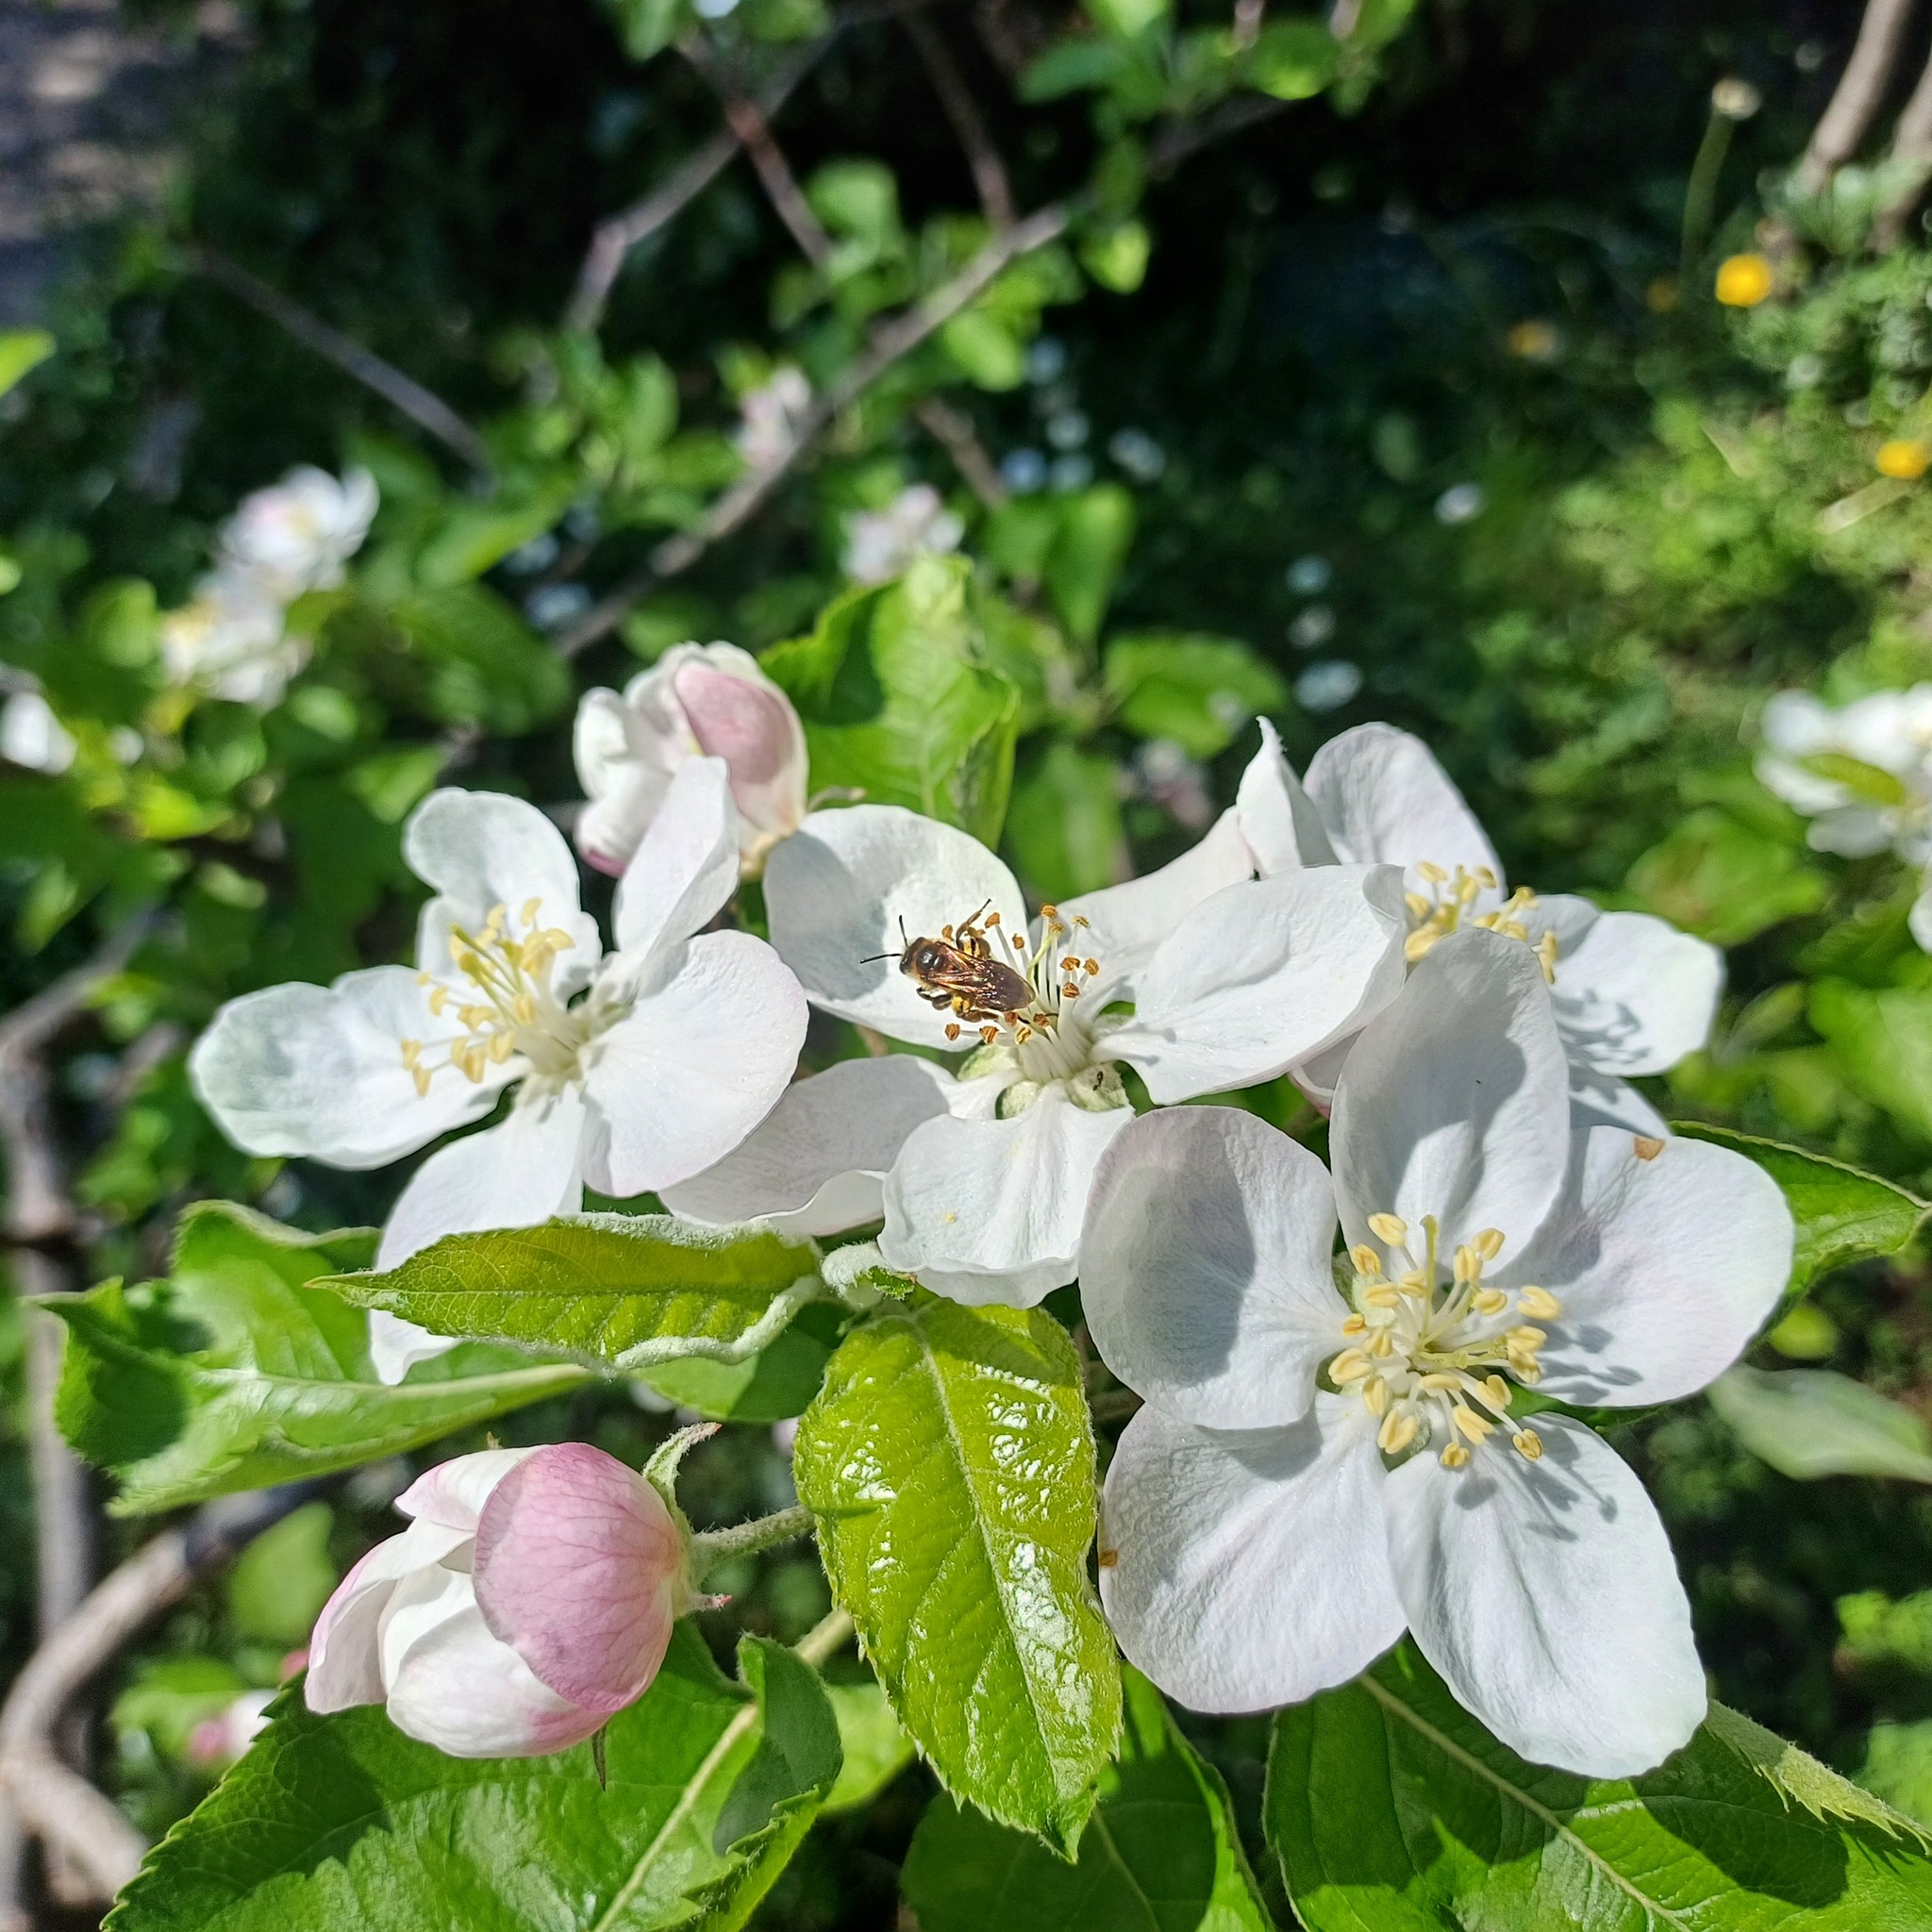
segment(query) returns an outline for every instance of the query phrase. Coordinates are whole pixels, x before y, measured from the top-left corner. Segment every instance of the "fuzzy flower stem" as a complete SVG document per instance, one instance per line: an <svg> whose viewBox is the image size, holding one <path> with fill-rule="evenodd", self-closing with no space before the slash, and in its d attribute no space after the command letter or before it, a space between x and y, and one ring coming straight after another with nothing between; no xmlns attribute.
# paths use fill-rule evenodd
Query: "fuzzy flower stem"
<svg viewBox="0 0 1932 1932"><path fill-rule="evenodd" d="M710 1570L725 1561L810 1534L814 1524L810 1510L800 1504L772 1514L723 1529L693 1533L691 1548L691 1567L693 1582L701 1582Z"/></svg>

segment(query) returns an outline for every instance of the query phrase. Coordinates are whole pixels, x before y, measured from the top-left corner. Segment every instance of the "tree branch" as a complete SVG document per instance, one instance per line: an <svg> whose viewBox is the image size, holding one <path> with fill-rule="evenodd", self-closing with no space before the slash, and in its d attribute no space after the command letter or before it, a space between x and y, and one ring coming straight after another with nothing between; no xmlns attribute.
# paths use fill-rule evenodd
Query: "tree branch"
<svg viewBox="0 0 1932 1932"><path fill-rule="evenodd" d="M482 475L489 476L492 467L487 448L475 430L441 399L371 351L219 253L198 243L189 251L192 268L283 328L286 332L394 407Z"/></svg>
<svg viewBox="0 0 1932 1932"><path fill-rule="evenodd" d="M1897 243L1919 203L1928 179L1932 179L1932 58L1928 59L1897 122L1889 157L1894 161L1912 164L1909 181L1895 194L1874 223L1872 239L1874 248L1883 251Z"/></svg>
<svg viewBox="0 0 1932 1932"><path fill-rule="evenodd" d="M1814 194L1826 186L1836 171L1855 156L1866 136L1891 81L1905 33L1917 0L1868 0L1857 37L1846 67L1798 165L1798 182L1805 192Z"/></svg>
<svg viewBox="0 0 1932 1932"><path fill-rule="evenodd" d="M924 428L943 447L973 492L988 509L997 509L1007 499L1008 493L998 472L966 415L935 393L920 401L912 413Z"/></svg>
<svg viewBox="0 0 1932 1932"><path fill-rule="evenodd" d="M318 1491L317 1483L297 1483L217 1501L205 1507L187 1524L162 1532L112 1573L42 1642L15 1680L0 1711L0 1789L27 1828L62 1857L94 1900L109 1901L134 1874L147 1847L141 1836L103 1793L58 1760L52 1736L71 1700L150 1621L252 1540ZM0 1901L0 1925L8 1905L22 1925L17 1899Z"/></svg>
<svg viewBox="0 0 1932 1932"><path fill-rule="evenodd" d="M995 230L1009 226L1016 213L1008 175L977 106L935 24L924 12L907 14L904 24L967 157L983 210Z"/></svg>

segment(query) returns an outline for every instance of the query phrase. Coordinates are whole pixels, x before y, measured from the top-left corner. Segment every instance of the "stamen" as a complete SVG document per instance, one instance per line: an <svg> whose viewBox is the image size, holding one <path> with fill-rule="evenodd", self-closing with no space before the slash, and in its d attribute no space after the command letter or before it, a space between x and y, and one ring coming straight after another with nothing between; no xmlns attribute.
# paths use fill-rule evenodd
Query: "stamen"
<svg viewBox="0 0 1932 1932"><path fill-rule="evenodd" d="M1379 1278L1383 1273L1381 1257L1366 1244L1357 1244L1350 1250L1350 1258L1357 1274L1372 1279Z"/></svg>
<svg viewBox="0 0 1932 1932"><path fill-rule="evenodd" d="M1526 1428L1511 1436L1512 1446L1527 1459L1534 1461L1540 1459L1543 1452L1542 1441L1534 1430Z"/></svg>
<svg viewBox="0 0 1932 1932"><path fill-rule="evenodd" d="M1383 1454L1391 1456L1398 1455L1413 1441L1419 1431L1419 1424L1414 1414L1404 1408L1390 1411L1383 1421L1377 1434L1377 1447Z"/></svg>
<svg viewBox="0 0 1932 1932"><path fill-rule="evenodd" d="M1392 1213L1377 1213L1369 1218L1369 1229L1378 1240L1391 1246L1400 1246L1406 1242L1407 1232L1407 1224Z"/></svg>
<svg viewBox="0 0 1932 1932"><path fill-rule="evenodd" d="M1440 1461L1444 1468L1457 1470L1467 1465L1470 1459L1470 1452L1460 1442L1452 1441L1441 1451Z"/></svg>
<svg viewBox="0 0 1932 1932"><path fill-rule="evenodd" d="M1541 1287L1526 1287L1518 1291L1517 1297L1519 1307L1524 1314L1538 1320L1551 1320L1560 1315L1563 1306L1557 1297Z"/></svg>

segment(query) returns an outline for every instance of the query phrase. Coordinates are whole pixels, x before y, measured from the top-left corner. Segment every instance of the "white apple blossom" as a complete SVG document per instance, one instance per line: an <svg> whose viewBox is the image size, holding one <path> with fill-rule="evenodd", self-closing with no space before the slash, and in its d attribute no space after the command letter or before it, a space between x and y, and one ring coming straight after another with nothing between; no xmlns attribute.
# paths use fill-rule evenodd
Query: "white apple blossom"
<svg viewBox="0 0 1932 1932"><path fill-rule="evenodd" d="M1300 782L1283 755L1274 726L1262 720L1263 748L1243 775L1236 809L1262 875L1331 863L1395 863L1405 867L1408 959L1418 962L1445 935L1466 925L1486 926L1531 945L1551 986L1579 1121L1615 1122L1654 1136L1668 1133L1664 1121L1627 1081L1669 1069L1707 1040L1723 985L1723 956L1716 948L1649 914L1603 910L1576 895L1538 895L1525 886L1507 891L1500 858L1453 783L1421 740L1381 723L1353 727L1322 746ZM1332 1092L1347 1041L1296 1072L1296 1078L1319 1099Z"/></svg>
<svg viewBox="0 0 1932 1932"><path fill-rule="evenodd" d="M884 509L853 512L846 520L843 568L848 578L858 584L879 584L899 575L920 555L944 555L957 549L965 532L961 519L946 509L939 492L928 484L910 484Z"/></svg>
<svg viewBox="0 0 1932 1932"><path fill-rule="evenodd" d="M362 546L378 506L377 487L369 470L353 467L341 480L309 464L292 468L278 483L245 496L219 535L218 571L252 579L266 593L285 605L309 591L335 588L343 581L345 561Z"/></svg>
<svg viewBox="0 0 1932 1932"><path fill-rule="evenodd" d="M225 569L200 579L191 603L164 615L159 641L163 669L172 684L262 709L272 708L309 658L310 640L286 632L284 604L252 575Z"/></svg>
<svg viewBox="0 0 1932 1932"><path fill-rule="evenodd" d="M1908 918L1912 935L1922 949L1932 951L1932 684L1920 684L1907 691L1875 692L1835 710L1807 691L1781 691L1767 704L1761 724L1765 747L1755 766L1762 784L1811 821L1807 839L1813 849L1858 858L1889 849L1923 874L1923 889Z"/></svg>
<svg viewBox="0 0 1932 1932"><path fill-rule="evenodd" d="M788 695L762 673L752 655L727 642L676 645L618 693L601 687L584 693L576 715L574 746L577 774L589 800L575 827L578 850L599 871L621 873L662 805L674 777L688 760L710 755L725 761L739 817L741 864L747 876L760 872L770 847L797 829L806 813L808 759L802 724Z"/></svg>
<svg viewBox="0 0 1932 1932"><path fill-rule="evenodd" d="M0 709L0 756L20 767L57 776L71 768L77 751L76 741L60 721L44 696L36 690L20 690L8 694Z"/></svg>
<svg viewBox="0 0 1932 1932"><path fill-rule="evenodd" d="M924 1047L977 1046L958 1074L891 1057L851 1061L793 1086L766 1123L711 1174L662 1191L673 1210L709 1223L767 1215L796 1230L822 1233L884 1216L879 1247L886 1262L958 1301L1031 1306L1077 1273L1077 1237L1090 1180L1104 1151L1133 1117L1121 1068L1132 1068L1158 1106L1269 1079L1349 1029L1391 994L1402 975L1400 879L1394 868L1339 867L1257 882L1231 814L1190 852L1157 874L1043 908L1029 931L1020 890L1005 864L970 834L896 807L861 806L815 813L772 855L764 886L773 942L819 1007L888 1037ZM1010 1008L961 1013L904 971L902 950L920 938L975 947L1005 973Z"/></svg>
<svg viewBox="0 0 1932 1932"><path fill-rule="evenodd" d="M813 400L810 384L803 371L793 365L779 365L765 381L745 393L741 402L741 425L732 438L741 456L753 470L768 469L791 456Z"/></svg>
<svg viewBox="0 0 1932 1932"><path fill-rule="evenodd" d="M410 1526L365 1554L321 1612L311 1641L304 1698L317 1713L382 1701L397 1728L455 1757L540 1756L580 1742L643 1693L662 1664L676 1616L691 1606L682 1535L658 1492L640 1474L589 1444L565 1443L467 1455L431 1469L397 1500Z"/></svg>
<svg viewBox="0 0 1932 1932"><path fill-rule="evenodd" d="M229 1138L252 1154L306 1156L350 1170L379 1167L489 1113L506 1088L517 1088L506 1119L482 1133L445 1145L419 1167L388 1219L377 1260L387 1270L449 1232L534 1225L579 1207L584 1184L617 1197L662 1188L708 1168L745 1136L786 1090L806 1028L806 1002L794 978L766 943L743 932L701 930L731 895L739 876L735 815L723 761L700 758L682 768L617 890L614 952L604 954L594 922L579 909L576 866L561 835L534 806L498 794L439 791L416 809L404 832L405 858L435 892L420 917L417 969L391 965L345 974L329 988L297 982L247 994L224 1006L191 1057L195 1090ZM385 1379L398 1379L410 1360L446 1345L391 1317L372 1325L372 1348Z"/></svg>
<svg viewBox="0 0 1932 1932"><path fill-rule="evenodd" d="M1115 1374L1147 1399L1123 1435L1106 1481L1099 1578L1124 1652L1169 1693L1198 1709L1237 1712L1295 1702L1353 1676L1407 1630L1463 1706L1524 1757L1591 1775L1635 1775L1687 1741L1707 1707L1688 1607L1660 1522L1629 1467L1587 1426L1557 1411L1521 1412L1527 1387L1574 1405L1650 1406L1693 1393L1728 1367L1776 1306L1791 1262L1793 1225L1779 1188L1752 1161L1708 1143L1571 1124L1566 1051L1534 953L1503 936L1467 929L1436 945L1347 1058L1336 1092L1329 1174L1312 1153L1248 1113L1179 1108L1140 1120L1111 1145L1097 1174L1083 1237L1082 1304L1095 1344ZM1332 1254L1338 1211L1349 1251Z"/></svg>

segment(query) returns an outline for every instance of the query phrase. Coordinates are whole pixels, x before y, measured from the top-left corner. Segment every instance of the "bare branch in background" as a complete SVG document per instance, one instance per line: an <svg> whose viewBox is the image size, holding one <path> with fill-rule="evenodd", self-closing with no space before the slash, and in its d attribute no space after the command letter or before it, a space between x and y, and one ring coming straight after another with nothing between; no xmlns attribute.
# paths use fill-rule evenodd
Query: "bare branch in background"
<svg viewBox="0 0 1932 1932"><path fill-rule="evenodd" d="M905 17L905 25L966 155L983 209L995 230L1010 225L1015 216L1015 206L1008 173L976 103L952 58L935 23L926 14L915 12Z"/></svg>
<svg viewBox="0 0 1932 1932"><path fill-rule="evenodd" d="M230 292L399 410L486 477L492 468L488 450L475 430L439 397L374 353L219 253L199 244L190 254L195 271Z"/></svg>
<svg viewBox="0 0 1932 1932"><path fill-rule="evenodd" d="M1007 492L996 467L977 437L970 419L936 394L924 399L913 410L917 421L944 448L972 491L987 508L997 508L1007 500Z"/></svg>
<svg viewBox="0 0 1932 1932"><path fill-rule="evenodd" d="M1855 46L1835 92L1807 145L1798 168L1798 183L1807 192L1817 193L1839 169L1853 158L1864 140L1892 81L1905 31L1908 25L1917 0L1868 0Z"/></svg>
<svg viewBox="0 0 1932 1932"><path fill-rule="evenodd" d="M60 1761L53 1746L54 1732L76 1693L152 1619L318 1490L315 1483L299 1483L219 1500L206 1507L184 1525L164 1531L107 1577L41 1645L14 1681L0 1712L0 1790L27 1829L65 1864L91 1903L107 1903L133 1876L147 1847L142 1837L106 1796ZM27 1924L16 1897L0 1900L0 1932Z"/></svg>
<svg viewBox="0 0 1932 1932"><path fill-rule="evenodd" d="M815 267L824 268L831 255L831 242L811 209L758 103L738 89L716 54L701 35L694 34L678 42L679 50L717 94L730 129L751 160L771 203L800 249Z"/></svg>
<svg viewBox="0 0 1932 1932"><path fill-rule="evenodd" d="M1932 176L1932 58L1928 60L1898 120L1889 158L1912 165L1909 184L1894 196L1874 224L1872 240L1874 247L1881 252L1898 243Z"/></svg>

